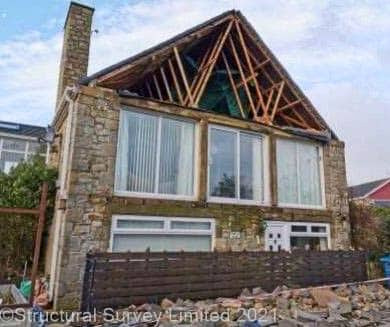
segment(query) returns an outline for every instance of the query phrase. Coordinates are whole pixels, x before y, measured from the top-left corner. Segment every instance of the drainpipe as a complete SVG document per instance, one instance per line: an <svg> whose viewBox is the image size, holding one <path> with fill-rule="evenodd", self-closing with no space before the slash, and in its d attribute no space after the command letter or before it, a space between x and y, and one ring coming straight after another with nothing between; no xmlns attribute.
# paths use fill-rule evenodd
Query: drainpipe
<svg viewBox="0 0 390 327"><path fill-rule="evenodd" d="M64 142L62 160L59 166L60 170L59 182L60 186L59 193L59 199L60 201L67 198L67 183L68 167L71 153L70 148L72 136L72 128L75 110L74 101L71 96L78 90L74 85L73 87L67 87L64 92L60 105L64 102L68 102ZM54 236L53 243L53 247L50 272L49 295L49 300L52 301L55 293L57 291L58 285L57 281L59 271L57 266L59 258L61 258L62 254L63 240L65 228L64 209L56 209L55 216Z"/></svg>

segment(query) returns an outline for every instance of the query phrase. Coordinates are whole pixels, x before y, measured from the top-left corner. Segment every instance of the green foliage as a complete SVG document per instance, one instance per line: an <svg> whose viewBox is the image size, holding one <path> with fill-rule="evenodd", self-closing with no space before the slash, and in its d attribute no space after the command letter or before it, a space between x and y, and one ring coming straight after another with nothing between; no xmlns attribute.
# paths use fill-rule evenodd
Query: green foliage
<svg viewBox="0 0 390 327"><path fill-rule="evenodd" d="M46 166L44 160L40 155L31 157L27 162L22 162L14 168L7 174L0 172L0 207L8 207L35 208L39 206L42 183L46 181L49 185L48 203L46 215L46 227L50 224L54 206L56 171ZM0 230L0 265L4 268L0 270L0 279L13 279L20 276L23 271L24 265L26 261L30 264L32 260L35 234L38 218L32 215L8 214L0 214L1 227Z"/></svg>
<svg viewBox="0 0 390 327"><path fill-rule="evenodd" d="M379 227L380 231L379 238L379 245L382 251L383 252L390 253L390 208L381 208L375 207L374 210L375 215L378 217L379 221Z"/></svg>

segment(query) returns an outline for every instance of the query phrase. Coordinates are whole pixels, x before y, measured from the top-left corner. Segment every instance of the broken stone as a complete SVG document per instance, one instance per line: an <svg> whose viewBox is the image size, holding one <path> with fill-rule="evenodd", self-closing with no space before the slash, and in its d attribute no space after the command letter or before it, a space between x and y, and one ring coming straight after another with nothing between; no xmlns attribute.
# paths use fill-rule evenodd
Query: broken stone
<svg viewBox="0 0 390 327"><path fill-rule="evenodd" d="M253 288L252 291L253 296L262 295L267 293L260 287L255 287L257 288Z"/></svg>
<svg viewBox="0 0 390 327"><path fill-rule="evenodd" d="M248 288L245 288L242 292L240 296L241 297L251 297L252 295L252 294Z"/></svg>
<svg viewBox="0 0 390 327"><path fill-rule="evenodd" d="M170 300L166 298L164 298L161 302L161 307L163 310L167 310L171 308L176 304Z"/></svg>
<svg viewBox="0 0 390 327"><path fill-rule="evenodd" d="M326 288L320 289L315 289L315 288L310 290L310 293L313 298L318 305L318 306L323 307L328 307L329 303L338 302L340 302L339 298L336 293L335 293L329 289L324 289Z"/></svg>

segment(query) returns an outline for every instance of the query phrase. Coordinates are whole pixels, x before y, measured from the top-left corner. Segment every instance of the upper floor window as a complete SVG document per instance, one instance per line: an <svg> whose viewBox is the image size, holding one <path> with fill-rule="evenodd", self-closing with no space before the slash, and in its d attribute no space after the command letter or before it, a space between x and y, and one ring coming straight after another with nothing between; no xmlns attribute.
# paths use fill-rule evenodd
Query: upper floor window
<svg viewBox="0 0 390 327"><path fill-rule="evenodd" d="M280 205L290 206L313 207L324 207L323 192L321 152L321 148L317 145L312 143L295 141L296 140L277 139L277 146L278 201Z"/></svg>
<svg viewBox="0 0 390 327"><path fill-rule="evenodd" d="M259 203L264 202L264 186L263 139L261 135L223 127L215 126L211 126L209 130L209 199L224 202L238 202Z"/></svg>
<svg viewBox="0 0 390 327"><path fill-rule="evenodd" d="M116 173L116 192L130 192L134 195L154 195L172 197L187 197L192 198L194 194L194 176L195 126L193 122L175 119L161 115L147 114L142 112L122 110L121 114Z"/></svg>
<svg viewBox="0 0 390 327"><path fill-rule="evenodd" d="M45 154L46 150L46 145L38 143L37 141L22 139L23 138L0 137L0 171L7 173L14 167L18 165L19 161L26 160L33 154L38 153Z"/></svg>

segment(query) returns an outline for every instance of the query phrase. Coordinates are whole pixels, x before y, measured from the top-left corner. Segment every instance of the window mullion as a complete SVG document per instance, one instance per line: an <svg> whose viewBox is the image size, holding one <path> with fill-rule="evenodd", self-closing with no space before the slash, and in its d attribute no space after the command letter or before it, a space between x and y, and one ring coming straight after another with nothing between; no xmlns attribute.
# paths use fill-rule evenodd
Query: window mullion
<svg viewBox="0 0 390 327"><path fill-rule="evenodd" d="M158 124L157 141L157 146L156 163L155 182L155 188L154 193L158 194L159 177L160 165L160 155L161 143L162 123L162 117L160 116L158 120Z"/></svg>
<svg viewBox="0 0 390 327"><path fill-rule="evenodd" d="M30 142L28 141L26 141L25 149L24 153L24 157L26 161L27 159L29 150L29 146Z"/></svg>

